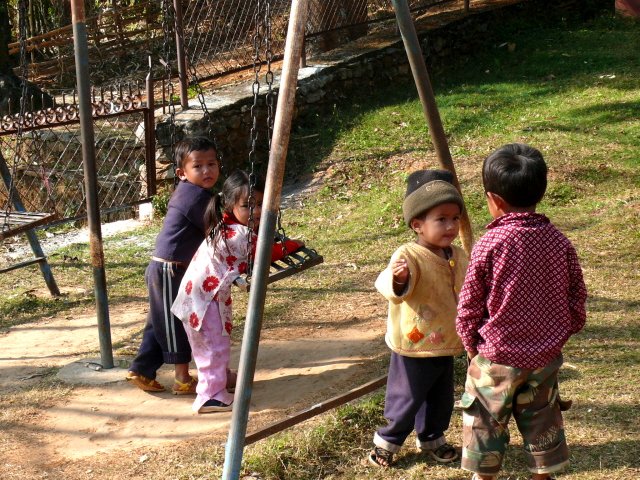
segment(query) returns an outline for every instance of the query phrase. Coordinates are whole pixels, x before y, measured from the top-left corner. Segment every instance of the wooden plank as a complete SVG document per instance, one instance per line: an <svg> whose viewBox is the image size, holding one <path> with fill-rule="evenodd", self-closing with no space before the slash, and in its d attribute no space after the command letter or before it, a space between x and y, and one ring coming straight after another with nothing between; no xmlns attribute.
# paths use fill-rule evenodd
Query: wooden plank
<svg viewBox="0 0 640 480"><path fill-rule="evenodd" d="M4 224L20 224L29 222L36 221L49 216L49 213L26 212L16 211L11 212L4 212L0 213L0 217Z"/></svg>
<svg viewBox="0 0 640 480"><path fill-rule="evenodd" d="M0 233L0 241L30 230L47 223L56 218L56 213L15 212L5 213L0 215L2 231Z"/></svg>
<svg viewBox="0 0 640 480"><path fill-rule="evenodd" d="M324 261L323 257L313 250L304 247L282 259L272 263L267 283L269 284L288 277L322 263ZM243 277L239 277L233 282L237 287L248 292L250 289L250 283ZM286 265L284 266L277 262L281 262Z"/></svg>
<svg viewBox="0 0 640 480"><path fill-rule="evenodd" d="M307 259L301 264L295 266L291 266L285 270L269 275L268 284L269 284L282 279L300 272L317 265L323 263L323 256L318 255Z"/></svg>

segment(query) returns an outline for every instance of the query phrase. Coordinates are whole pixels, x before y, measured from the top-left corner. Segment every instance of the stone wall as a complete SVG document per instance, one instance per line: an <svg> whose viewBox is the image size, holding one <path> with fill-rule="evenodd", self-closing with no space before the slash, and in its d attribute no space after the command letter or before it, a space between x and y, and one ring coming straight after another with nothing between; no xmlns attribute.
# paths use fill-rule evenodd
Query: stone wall
<svg viewBox="0 0 640 480"><path fill-rule="evenodd" d="M406 54L398 32L388 31L375 37L370 35L358 42L309 60L310 67L300 69L297 92L294 122L303 120L306 115L317 115L338 103L348 101L351 93L391 83L406 84L413 81ZM545 0L530 0L480 12L472 10L471 14L454 19L434 28L421 26L421 18L416 21L423 52L431 75L449 58L461 55L469 55L493 44L491 32L514 16L548 13L550 9L574 9L575 2L565 2L560 5L557 1ZM218 141L227 170L237 167L247 168L250 148L249 138L252 122L250 112L253 101L250 84L241 84L216 91L207 101L213 124L213 130ZM208 126L197 103L192 101L193 108L176 116L178 136L206 133ZM256 158L260 168L267 164L266 146L263 141L256 146ZM167 136L168 126L165 121L158 124L159 147L169 144ZM258 109L262 112L258 119L259 125L264 123L264 97L258 104ZM160 155L159 160L166 170L166 159ZM259 133L265 139L264 130Z"/></svg>

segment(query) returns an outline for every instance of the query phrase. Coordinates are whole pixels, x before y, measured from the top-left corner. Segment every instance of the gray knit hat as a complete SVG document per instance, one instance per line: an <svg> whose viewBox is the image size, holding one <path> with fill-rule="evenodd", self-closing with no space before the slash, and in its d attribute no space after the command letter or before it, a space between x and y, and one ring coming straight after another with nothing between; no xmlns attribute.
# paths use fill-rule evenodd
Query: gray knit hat
<svg viewBox="0 0 640 480"><path fill-rule="evenodd" d="M407 180L407 188L403 205L403 214L405 222L409 226L412 219L419 216L428 210L438 205L445 203L454 203L460 206L460 210L464 209L464 205L462 197L456 188L453 184L454 180L453 174L446 170L420 170L410 174Z"/></svg>

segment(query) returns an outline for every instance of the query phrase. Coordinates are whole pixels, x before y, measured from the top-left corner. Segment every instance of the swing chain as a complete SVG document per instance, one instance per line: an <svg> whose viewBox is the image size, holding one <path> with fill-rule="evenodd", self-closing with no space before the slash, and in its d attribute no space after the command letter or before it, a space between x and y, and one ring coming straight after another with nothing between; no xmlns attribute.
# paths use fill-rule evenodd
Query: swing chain
<svg viewBox="0 0 640 480"><path fill-rule="evenodd" d="M166 92L169 102L169 125L170 147L170 160L174 173L174 185L178 184L178 178L175 173L176 167L174 156L174 152L176 140L176 124L175 120L176 114L174 99L175 92L172 81L171 62L171 53L172 51L170 43L172 36L172 26L175 26L175 12L171 0L162 0L162 7L163 17L162 21L163 37L163 52L164 60L161 59L161 63L165 66Z"/></svg>
<svg viewBox="0 0 640 480"><path fill-rule="evenodd" d="M249 159L250 163L248 199L249 215L248 225L249 230L248 243L248 261L247 278L250 279L252 273L254 260L253 249L253 245L255 234L255 229L254 210L256 206L255 193L256 175L255 170L255 166L257 154L258 126L257 111L260 87L260 73L262 66L262 61L260 57L260 49L264 39L263 33L265 25L264 26L263 3L261 0L257 0L254 16L254 29L253 40L254 52L253 61L254 81L252 85L253 101L250 111L251 122L250 137L250 146Z"/></svg>
<svg viewBox="0 0 640 480"><path fill-rule="evenodd" d="M267 69L265 76L267 87L267 91L265 98L267 113L267 135L269 151L271 151L274 120L275 102L275 97L278 95L273 91L274 75L272 69L272 63L274 55L272 49L272 41L271 0L266 0L265 17L265 57ZM282 212L279 208L277 219L277 227L276 236L281 245L282 252L285 257L289 254L286 248L286 233L281 222Z"/></svg>
<svg viewBox="0 0 640 480"><path fill-rule="evenodd" d="M265 57L267 69L265 76L267 87L267 92L265 98L267 109L267 128L268 150L271 151L271 143L273 131L274 113L274 99L275 95L273 89L274 75L272 69L272 63L274 55L272 49L272 45L271 0L266 0L265 23Z"/></svg>

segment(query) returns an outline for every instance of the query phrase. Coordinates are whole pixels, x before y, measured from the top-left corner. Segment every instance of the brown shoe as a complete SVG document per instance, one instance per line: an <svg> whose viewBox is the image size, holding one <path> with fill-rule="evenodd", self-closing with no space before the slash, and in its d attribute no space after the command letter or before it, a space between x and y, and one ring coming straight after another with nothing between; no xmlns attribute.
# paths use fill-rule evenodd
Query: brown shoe
<svg viewBox="0 0 640 480"><path fill-rule="evenodd" d="M165 391L165 387L158 382L154 379L151 379L137 373L138 372L129 371L126 380L139 388L144 391L151 392L160 392Z"/></svg>

